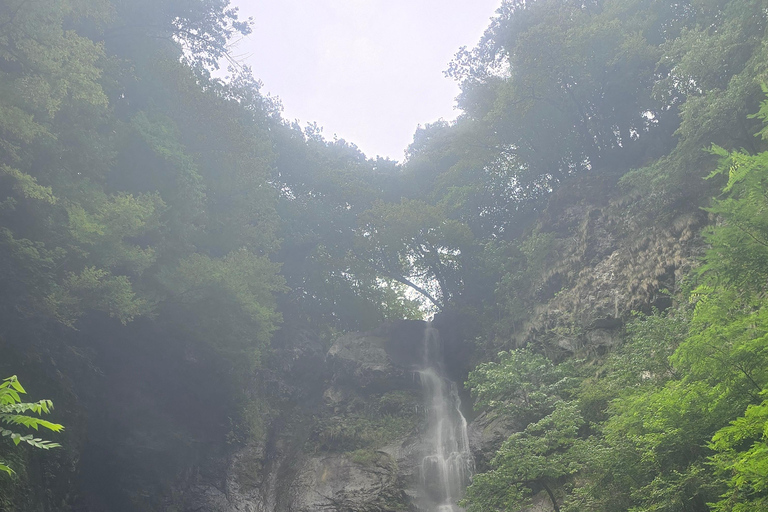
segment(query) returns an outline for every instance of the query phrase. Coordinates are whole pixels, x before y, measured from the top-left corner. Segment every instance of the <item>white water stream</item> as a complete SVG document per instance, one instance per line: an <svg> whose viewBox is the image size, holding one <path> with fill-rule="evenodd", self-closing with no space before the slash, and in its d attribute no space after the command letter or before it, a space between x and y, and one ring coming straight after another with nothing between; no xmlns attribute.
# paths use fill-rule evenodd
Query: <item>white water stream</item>
<svg viewBox="0 0 768 512"><path fill-rule="evenodd" d="M424 393L428 416L427 441L427 449L421 465L421 477L426 497L426 512L460 512L464 510L455 504L460 500L474 470L474 462L469 446L467 422L460 410L461 403L456 385L445 376L442 347L438 331L427 324L423 339L423 356L422 367L418 372Z"/></svg>

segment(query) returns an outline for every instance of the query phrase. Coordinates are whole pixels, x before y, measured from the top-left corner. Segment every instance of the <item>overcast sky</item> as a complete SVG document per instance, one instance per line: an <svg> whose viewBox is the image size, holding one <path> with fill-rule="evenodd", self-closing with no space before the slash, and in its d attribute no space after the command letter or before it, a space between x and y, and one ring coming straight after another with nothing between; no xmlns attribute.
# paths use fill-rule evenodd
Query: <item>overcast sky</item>
<svg viewBox="0 0 768 512"><path fill-rule="evenodd" d="M232 0L232 4L239 7L241 18L254 17L253 33L238 43L233 52L237 59L251 66L255 76L264 82L264 91L280 97L284 106L284 117L290 120L298 119L302 125L314 120L323 128L327 139L336 135L356 144L370 157L379 155L401 160L418 124L425 124L441 118L448 120L455 118L454 99L460 90L453 81L442 75L459 46L475 46L502 0Z"/></svg>

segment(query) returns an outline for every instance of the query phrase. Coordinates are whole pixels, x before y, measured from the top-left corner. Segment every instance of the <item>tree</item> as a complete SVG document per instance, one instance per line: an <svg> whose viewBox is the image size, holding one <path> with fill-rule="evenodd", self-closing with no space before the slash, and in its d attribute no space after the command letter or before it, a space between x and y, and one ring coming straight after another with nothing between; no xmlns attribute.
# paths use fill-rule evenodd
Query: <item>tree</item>
<svg viewBox="0 0 768 512"><path fill-rule="evenodd" d="M279 258L289 291L282 296L281 309L288 319L305 323L320 332L353 329L370 329L381 320L420 317L415 301L405 296L405 286L377 271L357 241L360 231L358 220L371 206L377 197L388 196L399 171L396 163L386 160L367 160L357 147L343 140L325 140L318 125L309 125L303 129L299 125L280 122L271 128L275 141L276 158L271 181L278 191L279 233L282 240Z"/></svg>
<svg viewBox="0 0 768 512"><path fill-rule="evenodd" d="M676 34L675 11L659 2L622 2L604 1L582 2L540 0L535 2L505 2L475 50L460 50L448 73L460 82L463 90L459 103L468 118L488 124L499 145L515 152L526 165L519 174L520 182L526 184L545 180L551 188L569 175L586 169L616 166L627 169L642 162L644 148L661 145L652 133L667 119L674 125L674 117L652 95L662 40Z"/></svg>
<svg viewBox="0 0 768 512"><path fill-rule="evenodd" d="M712 506L717 512L762 510L768 502L765 483L768 472L768 403L764 400L768 389L768 373L765 369L768 362L768 306L765 299L765 290L768 283L768 223L765 218L768 210L768 152L751 155L743 151L730 152L715 146L711 150L720 157L719 166L709 177L728 176L722 194L708 211L719 216L721 222L708 228L706 236L711 245L698 272L701 283L694 293L697 300L694 321L697 334L691 338L679 355L679 362L692 369L700 369L702 378L716 377L715 388L732 400L737 397L748 404L741 415L713 434L709 447L715 452L710 459L718 474L727 483L727 491ZM768 122L768 101L763 101L756 117ZM768 137L768 128L759 133L764 138Z"/></svg>
<svg viewBox="0 0 768 512"><path fill-rule="evenodd" d="M545 357L525 348L519 350L499 353L499 362L483 363L470 373L467 384L476 400L476 405L492 414L503 415L521 427L521 431L513 434L503 443L492 460L488 471L475 475L466 495L465 502L470 512L520 510L526 506L532 493L542 489L547 493L555 509L559 511L560 500L555 496L554 486L563 479L578 472L584 464L584 456L579 449L584 445L580 432L584 423L578 405L572 398L580 380L572 364L557 365Z"/></svg>
<svg viewBox="0 0 768 512"><path fill-rule="evenodd" d="M576 404L558 401L552 412L540 420L530 424L523 431L511 435L502 445L490 463L491 469L475 476L467 491L465 502L468 512L501 511L517 512L530 504L529 497L534 490L544 489L550 499L555 512L560 512L560 505L553 488L566 477L576 474L584 465L579 431L584 423Z"/></svg>
<svg viewBox="0 0 768 512"><path fill-rule="evenodd" d="M578 379L573 376L569 365L557 365L547 358L527 348L498 353L498 362L481 363L468 376L467 385L476 401L476 407L510 416L517 424L524 425L537 421L551 413L558 402L571 395L577 387Z"/></svg>
<svg viewBox="0 0 768 512"><path fill-rule="evenodd" d="M359 233L357 243L374 269L381 277L398 281L417 291L437 309L441 308L460 292L462 285L462 251L472 240L471 232L464 223L446 217L439 207L417 200L403 200L398 204L378 201L359 218Z"/></svg>
<svg viewBox="0 0 768 512"><path fill-rule="evenodd" d="M768 429L768 400L756 405L750 405L742 416L731 422L729 426L722 428L713 436L711 447L716 453L711 457L711 461L719 475L727 481L728 489L711 508L718 512L743 512L764 510L768 504Z"/></svg>
<svg viewBox="0 0 768 512"><path fill-rule="evenodd" d="M163 0L159 1L139 0L111 0L115 10L113 21L102 36L111 48L119 48L121 52L129 52L133 58L141 51L155 51L163 42L191 65L217 69L222 58L228 58L229 43L233 38L251 33L251 20L239 20L237 7L231 7L229 0L207 0L192 2L184 0Z"/></svg>

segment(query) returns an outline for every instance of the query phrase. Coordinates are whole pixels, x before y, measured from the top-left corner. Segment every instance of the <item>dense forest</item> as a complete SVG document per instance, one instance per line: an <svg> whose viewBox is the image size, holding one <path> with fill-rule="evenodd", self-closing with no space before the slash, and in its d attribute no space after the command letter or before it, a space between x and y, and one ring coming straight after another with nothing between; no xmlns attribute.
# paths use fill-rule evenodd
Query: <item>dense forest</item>
<svg viewBox="0 0 768 512"><path fill-rule="evenodd" d="M229 43L252 29L225 0L0 0L0 379L0 491L1 511L195 511L182 497L197 481L222 478L228 457L242 447L265 443L292 421L306 434L296 453L342 452L361 464L376 463L380 447L410 428L406 391L392 391L335 424L332 413L301 413L301 383L280 373L294 332L312 333L325 352L343 334L430 315L450 328L454 353L446 355L454 378L465 383L467 416L505 428L487 454L475 454L477 469L461 505L469 512L520 511L747 512L768 509L768 0L504 0L477 47L460 49L445 73L461 85L458 120L418 128L403 163L366 157L351 141L325 139L317 125L300 126L282 119L280 100L261 93L258 71L233 63L227 79L220 78ZM326 510L376 512L413 510L398 494L361 509L334 499Z"/></svg>

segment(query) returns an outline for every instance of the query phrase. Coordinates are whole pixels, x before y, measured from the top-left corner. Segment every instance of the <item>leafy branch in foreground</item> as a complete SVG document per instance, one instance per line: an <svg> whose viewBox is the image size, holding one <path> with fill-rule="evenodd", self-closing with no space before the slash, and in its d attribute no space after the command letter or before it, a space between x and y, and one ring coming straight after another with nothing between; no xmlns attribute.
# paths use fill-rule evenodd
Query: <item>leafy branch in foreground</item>
<svg viewBox="0 0 768 512"><path fill-rule="evenodd" d="M29 428L38 431L40 427L56 432L62 431L64 427L62 425L45 420L27 413L31 413L36 415L49 414L53 408L53 403L49 400L42 400L32 403L22 402L20 394L26 394L26 391L18 380L16 376L12 376L0 382L0 436L10 438L17 446L23 442L37 448L46 450L59 447L60 444L35 437L31 434L23 435L8 429L17 426ZM0 470L13 475L13 471L4 461L0 460ZM5 428L3 424L9 427Z"/></svg>

